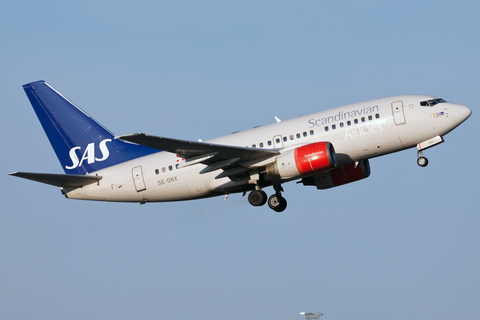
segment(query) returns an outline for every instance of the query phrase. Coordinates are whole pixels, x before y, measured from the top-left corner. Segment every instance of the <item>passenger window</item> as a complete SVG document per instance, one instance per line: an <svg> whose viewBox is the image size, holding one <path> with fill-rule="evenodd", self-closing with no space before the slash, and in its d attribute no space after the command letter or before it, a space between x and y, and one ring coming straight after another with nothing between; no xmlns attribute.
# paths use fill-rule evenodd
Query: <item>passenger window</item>
<svg viewBox="0 0 480 320"><path fill-rule="evenodd" d="M176 164L175 168L176 167L177 170L179 168L179 164Z"/></svg>
<svg viewBox="0 0 480 320"><path fill-rule="evenodd" d="M354 119L354 123L357 124L358 124L358 119Z"/></svg>
<svg viewBox="0 0 480 320"><path fill-rule="evenodd" d="M310 135L314 135L314 130L310 130Z"/></svg>
<svg viewBox="0 0 480 320"><path fill-rule="evenodd" d="M349 121L351 120L347 121L347 125L350 126L351 125L351 121Z"/></svg>
<svg viewBox="0 0 480 320"><path fill-rule="evenodd" d="M340 123L340 127L343 128L344 127L344 123L342 123L344 122Z"/></svg>
<svg viewBox="0 0 480 320"><path fill-rule="evenodd" d="M365 117L362 117L361 120L363 122L365 122Z"/></svg>
<svg viewBox="0 0 480 320"><path fill-rule="evenodd" d="M368 117L368 120L372 120L373 118L370 114Z"/></svg>
<svg viewBox="0 0 480 320"><path fill-rule="evenodd" d="M162 173L165 173L166 172L166 168L164 166L162 169Z"/></svg>
<svg viewBox="0 0 480 320"><path fill-rule="evenodd" d="M285 142L287 141L287 137L285 135L283 138L284 143Z"/></svg>
<svg viewBox="0 0 480 320"><path fill-rule="evenodd" d="M296 135L296 136L298 140L301 136L298 132Z"/></svg>
<svg viewBox="0 0 480 320"><path fill-rule="evenodd" d="M334 130L336 129L336 125L334 123L332 126L333 131Z"/></svg>
<svg viewBox="0 0 480 320"><path fill-rule="evenodd" d="M252 148L256 148L256 144L254 144L253 143Z"/></svg>
<svg viewBox="0 0 480 320"><path fill-rule="evenodd" d="M293 140L294 138L294 136L292 135L290 135L290 140Z"/></svg>
<svg viewBox="0 0 480 320"><path fill-rule="evenodd" d="M157 174L159 174L159 169L155 169L155 174L159 175Z"/></svg>
<svg viewBox="0 0 480 320"><path fill-rule="evenodd" d="M272 142L271 141L267 141L268 146L271 146L272 144Z"/></svg>
<svg viewBox="0 0 480 320"><path fill-rule="evenodd" d="M168 167L170 172L171 171L173 170L173 166L169 165L171 166Z"/></svg>
<svg viewBox="0 0 480 320"><path fill-rule="evenodd" d="M276 143L280 143L281 140L278 138L276 138Z"/></svg>
<svg viewBox="0 0 480 320"><path fill-rule="evenodd" d="M303 132L303 136L306 137L307 137L307 132Z"/></svg>
<svg viewBox="0 0 480 320"><path fill-rule="evenodd" d="M263 148L264 145L263 142L259 144L260 148Z"/></svg>
<svg viewBox="0 0 480 320"><path fill-rule="evenodd" d="M380 117L381 116L377 113L378 114L375 114L376 119L379 119Z"/></svg>
<svg viewBox="0 0 480 320"><path fill-rule="evenodd" d="M328 131L329 129L329 127L327 125L325 128L325 131Z"/></svg>

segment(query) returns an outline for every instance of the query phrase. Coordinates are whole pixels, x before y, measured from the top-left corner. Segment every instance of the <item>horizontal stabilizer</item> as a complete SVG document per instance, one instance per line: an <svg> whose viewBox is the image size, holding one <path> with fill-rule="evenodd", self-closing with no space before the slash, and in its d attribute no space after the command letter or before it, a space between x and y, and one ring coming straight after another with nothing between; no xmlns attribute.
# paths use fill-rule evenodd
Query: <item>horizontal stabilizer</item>
<svg viewBox="0 0 480 320"><path fill-rule="evenodd" d="M81 187L95 183L96 183L102 179L102 176L86 175L76 175L54 174L37 173L19 172L13 172L15 173L10 173L10 175L19 177L43 183L59 187L66 188L72 188Z"/></svg>
<svg viewBox="0 0 480 320"><path fill-rule="evenodd" d="M208 164L224 160L228 160L235 159L239 163L271 157L279 154L280 153L276 150L251 148L226 145L213 144L205 142L189 141L153 136L152 136L141 133L139 134L125 135L116 138L152 148L169 152L174 153L183 158L187 158L205 155L215 154L201 163Z"/></svg>

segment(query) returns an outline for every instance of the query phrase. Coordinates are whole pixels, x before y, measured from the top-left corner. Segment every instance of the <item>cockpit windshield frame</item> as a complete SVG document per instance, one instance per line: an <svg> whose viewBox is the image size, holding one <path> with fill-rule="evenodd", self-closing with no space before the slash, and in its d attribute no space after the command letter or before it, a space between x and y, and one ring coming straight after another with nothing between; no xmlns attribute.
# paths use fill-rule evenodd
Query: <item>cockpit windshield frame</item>
<svg viewBox="0 0 480 320"><path fill-rule="evenodd" d="M439 98L436 99L434 99L423 101L421 101L420 104L422 106L428 107L432 107L437 104L441 103L445 103L448 102L443 99Z"/></svg>

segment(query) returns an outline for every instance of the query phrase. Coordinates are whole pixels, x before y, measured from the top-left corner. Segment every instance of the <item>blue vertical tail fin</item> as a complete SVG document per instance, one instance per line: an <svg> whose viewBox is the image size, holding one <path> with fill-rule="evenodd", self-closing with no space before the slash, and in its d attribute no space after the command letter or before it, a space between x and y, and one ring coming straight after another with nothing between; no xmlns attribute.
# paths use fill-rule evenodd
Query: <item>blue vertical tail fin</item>
<svg viewBox="0 0 480 320"><path fill-rule="evenodd" d="M66 174L86 174L133 159L154 153L160 150L139 145L128 143L115 138L113 134L42 80L23 85L23 87L64 170Z"/></svg>

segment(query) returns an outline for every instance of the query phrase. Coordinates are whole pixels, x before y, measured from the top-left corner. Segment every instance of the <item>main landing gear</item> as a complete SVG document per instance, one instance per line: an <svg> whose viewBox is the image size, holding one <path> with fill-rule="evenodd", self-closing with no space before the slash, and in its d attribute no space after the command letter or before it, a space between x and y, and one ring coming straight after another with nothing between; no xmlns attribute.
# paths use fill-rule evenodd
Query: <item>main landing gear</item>
<svg viewBox="0 0 480 320"><path fill-rule="evenodd" d="M267 199L267 194L262 190L257 187L258 189L253 190L248 197L249 203L254 206L262 206L268 202L268 206L273 210L277 212L281 212L285 210L287 206L287 202L285 198L282 197L281 193L284 189L279 185L274 185L275 193Z"/></svg>
<svg viewBox="0 0 480 320"><path fill-rule="evenodd" d="M248 196L248 200L251 205L256 206L263 206L267 201L267 195L263 190L259 189L257 190L253 190Z"/></svg>
<svg viewBox="0 0 480 320"><path fill-rule="evenodd" d="M423 151L419 150L417 153L417 164L422 167L426 167L428 164L428 160L427 158L423 156Z"/></svg>

